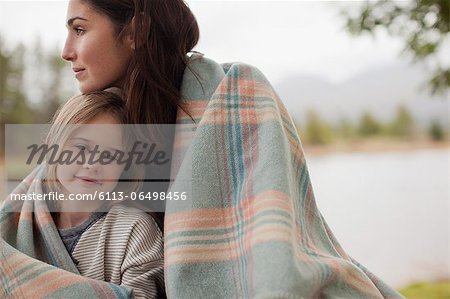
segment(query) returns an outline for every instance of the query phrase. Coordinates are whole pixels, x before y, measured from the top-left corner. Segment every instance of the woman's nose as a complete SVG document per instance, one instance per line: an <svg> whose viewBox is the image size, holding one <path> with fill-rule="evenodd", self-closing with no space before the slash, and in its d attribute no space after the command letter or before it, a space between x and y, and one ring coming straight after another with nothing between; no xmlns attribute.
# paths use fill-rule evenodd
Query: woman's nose
<svg viewBox="0 0 450 299"><path fill-rule="evenodd" d="M67 38L63 49L61 55L62 59L66 60L67 61L71 61L75 60L76 56L76 54L72 45L68 39Z"/></svg>

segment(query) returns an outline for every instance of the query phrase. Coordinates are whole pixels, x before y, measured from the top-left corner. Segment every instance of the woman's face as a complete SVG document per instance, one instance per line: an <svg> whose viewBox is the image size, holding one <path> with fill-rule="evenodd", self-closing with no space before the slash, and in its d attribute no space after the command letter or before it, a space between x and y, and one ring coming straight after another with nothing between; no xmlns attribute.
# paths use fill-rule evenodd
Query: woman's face
<svg viewBox="0 0 450 299"><path fill-rule="evenodd" d="M82 93L103 89L114 86L121 88L125 77L126 71L132 55L131 42L125 42L118 39L112 23L108 17L95 11L91 7L81 0L70 0L68 5L67 16L67 25L68 33L62 54L62 58L71 62L74 73L76 78L79 82L79 88Z"/></svg>

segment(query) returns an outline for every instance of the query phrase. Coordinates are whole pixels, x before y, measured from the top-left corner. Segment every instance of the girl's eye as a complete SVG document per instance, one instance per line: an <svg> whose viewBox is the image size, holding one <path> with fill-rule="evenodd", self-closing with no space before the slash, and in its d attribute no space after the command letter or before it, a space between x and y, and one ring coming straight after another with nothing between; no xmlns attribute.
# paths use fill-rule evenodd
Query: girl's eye
<svg viewBox="0 0 450 299"><path fill-rule="evenodd" d="M75 147L81 151L85 151L88 150L87 146L83 144L76 144Z"/></svg>
<svg viewBox="0 0 450 299"><path fill-rule="evenodd" d="M109 160L114 161L118 159L117 155L115 155L117 154L109 151L106 151L105 154L104 153L106 159L111 159Z"/></svg>

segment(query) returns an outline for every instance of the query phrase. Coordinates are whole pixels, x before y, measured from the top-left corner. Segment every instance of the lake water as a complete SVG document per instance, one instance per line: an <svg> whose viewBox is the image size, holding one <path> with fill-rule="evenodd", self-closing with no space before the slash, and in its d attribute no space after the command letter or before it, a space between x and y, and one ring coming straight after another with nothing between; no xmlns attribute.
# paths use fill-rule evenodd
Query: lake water
<svg viewBox="0 0 450 299"><path fill-rule="evenodd" d="M450 177L450 149L445 150L428 150L394 153L367 153L330 155L319 157L308 157L307 161L318 206L338 240L349 254L376 274L386 282L395 287L400 287L408 283L421 280L450 279L450 193L449 189Z"/></svg>

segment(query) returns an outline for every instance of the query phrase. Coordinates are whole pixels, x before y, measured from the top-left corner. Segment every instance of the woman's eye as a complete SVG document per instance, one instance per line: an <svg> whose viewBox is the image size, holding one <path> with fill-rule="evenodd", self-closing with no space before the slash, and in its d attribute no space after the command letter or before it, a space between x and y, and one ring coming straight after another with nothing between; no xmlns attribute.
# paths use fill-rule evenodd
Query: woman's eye
<svg viewBox="0 0 450 299"><path fill-rule="evenodd" d="M81 35L86 31L80 27L74 27L73 29L77 35Z"/></svg>

